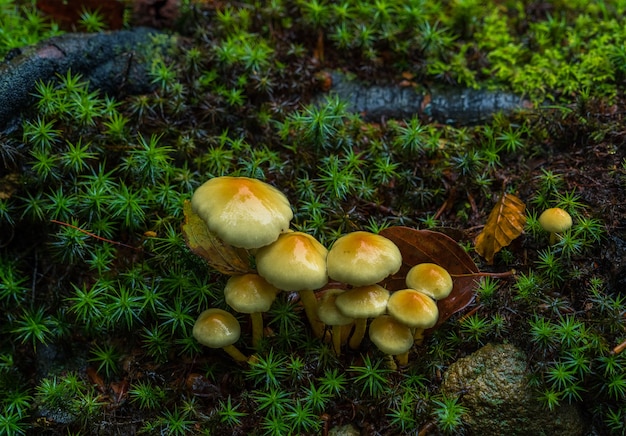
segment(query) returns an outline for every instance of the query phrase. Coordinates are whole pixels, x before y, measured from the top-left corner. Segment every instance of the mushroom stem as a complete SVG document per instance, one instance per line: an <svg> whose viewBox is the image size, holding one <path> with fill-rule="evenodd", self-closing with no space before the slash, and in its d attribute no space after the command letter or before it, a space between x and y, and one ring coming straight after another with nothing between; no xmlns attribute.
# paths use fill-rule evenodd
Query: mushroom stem
<svg viewBox="0 0 626 436"><path fill-rule="evenodd" d="M222 349L229 354L232 358L238 362L246 362L248 361L248 357L243 354L236 346L232 345L229 345L222 348Z"/></svg>
<svg viewBox="0 0 626 436"><path fill-rule="evenodd" d="M263 336L263 320L262 313L258 312L250 313L252 328L252 342L253 348L257 349Z"/></svg>
<svg viewBox="0 0 626 436"><path fill-rule="evenodd" d="M416 345L420 345L423 343L424 337L424 329L416 328L414 334L414 342Z"/></svg>
<svg viewBox="0 0 626 436"><path fill-rule="evenodd" d="M389 354L385 356L388 369L395 371L398 369L398 364L397 366L395 359L394 361L394 356Z"/></svg>
<svg viewBox="0 0 626 436"><path fill-rule="evenodd" d="M302 302L307 318L314 333L317 338L322 338L324 333L324 329L325 325L320 321L317 315L317 299L313 290L299 290L298 293Z"/></svg>
<svg viewBox="0 0 626 436"><path fill-rule="evenodd" d="M406 352L396 355L395 358L397 359L399 366L404 366L408 365L408 361L409 351L406 351Z"/></svg>
<svg viewBox="0 0 626 436"><path fill-rule="evenodd" d="M549 245L553 245L556 244L557 240L557 233L555 232L550 232L549 239Z"/></svg>
<svg viewBox="0 0 626 436"><path fill-rule="evenodd" d="M354 350L358 349L365 334L366 329L367 325L367 318L359 318L355 320L355 328L353 333L349 341L350 348Z"/></svg>
<svg viewBox="0 0 626 436"><path fill-rule="evenodd" d="M336 355L338 358L341 354L342 333L343 327L343 326L335 325L336 326L332 326L332 338L333 348Z"/></svg>

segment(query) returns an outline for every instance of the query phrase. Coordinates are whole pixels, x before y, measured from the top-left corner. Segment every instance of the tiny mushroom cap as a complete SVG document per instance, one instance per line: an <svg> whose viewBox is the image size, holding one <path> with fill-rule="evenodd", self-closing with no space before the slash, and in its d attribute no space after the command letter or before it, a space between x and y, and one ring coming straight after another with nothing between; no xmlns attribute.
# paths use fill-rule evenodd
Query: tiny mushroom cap
<svg viewBox="0 0 626 436"><path fill-rule="evenodd" d="M321 339L324 327L317 315L317 300L313 290L323 287L328 281L326 263L327 249L312 236L302 232L289 232L281 234L277 240L269 245L259 249L256 254L256 264L258 273L270 283L280 289L286 291L297 291L304 307L307 318L315 335Z"/></svg>
<svg viewBox="0 0 626 436"><path fill-rule="evenodd" d="M367 328L367 318L374 317L381 315L385 312L389 295L389 291L377 284L353 288L337 296L335 302L340 312L346 316L351 317L355 319L355 328L349 343L350 348L355 349L359 347Z"/></svg>
<svg viewBox="0 0 626 436"><path fill-rule="evenodd" d="M326 266L327 249L312 236L302 232L291 232L283 234L274 242L267 246L260 248L256 254L257 272L270 283L280 289L286 291L314 290L323 287L328 281Z"/></svg>
<svg viewBox="0 0 626 436"><path fill-rule="evenodd" d="M347 326L353 323L355 319L343 315L338 309L336 305L336 297L347 291L340 289L327 289L319 302L317 314L321 322L331 327L332 335L333 349L338 357L341 353L341 349L343 326Z"/></svg>
<svg viewBox="0 0 626 436"><path fill-rule="evenodd" d="M388 313L397 320L408 327L420 329L425 329L433 327L437 322L439 314L437 304L432 298L425 294L414 289L404 289L392 293L387 304Z"/></svg>
<svg viewBox="0 0 626 436"><path fill-rule="evenodd" d="M446 298L451 292L453 288L453 282L451 276L445 268L433 263L421 263L412 267L407 274L406 279L406 284L408 288L415 289L428 295L436 300L440 300Z"/></svg>
<svg viewBox="0 0 626 436"><path fill-rule="evenodd" d="M425 329L433 327L437 322L439 315L437 304L431 297L423 293L413 289L404 289L393 293L388 302L388 311L391 316L414 330L414 340L416 344L421 344L423 340L423 333Z"/></svg>
<svg viewBox="0 0 626 436"><path fill-rule="evenodd" d="M369 336L372 342L384 353L391 355L402 355L410 350L414 342L413 335L409 327L399 322L389 315L381 315L370 322L369 331Z"/></svg>
<svg viewBox="0 0 626 436"><path fill-rule="evenodd" d="M216 308L212 308L204 311L200 314L193 327L192 333L195 339L200 343L210 348L222 348L233 357L236 361L247 361L247 357L240 352L233 344L239 339L241 332L240 324L234 316L228 312Z"/></svg>
<svg viewBox="0 0 626 436"><path fill-rule="evenodd" d="M251 249L267 245L275 241L282 232L288 230L293 214L287 197L277 189L270 185L259 180L243 177L222 176L211 179L195 190L191 202L193 211L199 215L207 225L207 227L226 243L236 247Z"/></svg>
<svg viewBox="0 0 626 436"><path fill-rule="evenodd" d="M329 251L327 261L329 277L334 280L356 286L362 286L377 283L386 277L399 271L402 264L402 257L399 249L392 241L380 235L363 231L357 231L345 235L337 239Z"/></svg>
<svg viewBox="0 0 626 436"><path fill-rule="evenodd" d="M325 292L318 305L318 318L325 324L331 326L342 326L350 324L354 322L354 318L347 316L340 312L336 305L336 298L347 291L340 289L327 289Z"/></svg>
<svg viewBox="0 0 626 436"><path fill-rule="evenodd" d="M227 282L224 291L225 302L236 311L242 313L248 313L267 312L270 308L279 290L274 286L270 284L262 277L257 274L244 274L246 275L231 276Z"/></svg>
<svg viewBox="0 0 626 436"><path fill-rule="evenodd" d="M571 228L572 224L572 219L569 213L560 208L548 208L540 216L538 220L544 230L553 233L561 233Z"/></svg>
<svg viewBox="0 0 626 436"><path fill-rule="evenodd" d="M381 286L376 284L365 286L350 289L336 297L335 303L340 312L345 316L357 319L375 317L383 314L386 310L389 297L389 291Z"/></svg>
<svg viewBox="0 0 626 436"><path fill-rule="evenodd" d="M250 314L252 326L252 338L254 347L258 346L263 336L263 320L262 313L269 310L279 291L276 287L270 284L263 278L257 274L244 274L246 275L233 276L229 278L224 289L225 302L237 312Z"/></svg>

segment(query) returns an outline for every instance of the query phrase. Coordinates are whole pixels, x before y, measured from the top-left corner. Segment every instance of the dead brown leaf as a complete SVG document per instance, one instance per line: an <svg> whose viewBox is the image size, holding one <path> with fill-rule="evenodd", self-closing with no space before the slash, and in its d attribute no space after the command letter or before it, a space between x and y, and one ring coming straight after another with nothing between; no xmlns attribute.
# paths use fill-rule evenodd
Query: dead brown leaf
<svg viewBox="0 0 626 436"><path fill-rule="evenodd" d="M185 217L185 221L182 227L183 235L188 246L192 252L206 260L211 267L224 274L229 275L245 274L251 272L249 261L249 256L247 250L233 247L225 243L209 230L203 220L192 210L190 201L185 201L183 209Z"/></svg>
<svg viewBox="0 0 626 436"><path fill-rule="evenodd" d="M492 264L494 259L495 254L508 245L522 233L526 222L525 209L525 204L517 197L511 194L504 193L492 210L482 232L475 238L475 249L478 254L485 258L488 264Z"/></svg>
<svg viewBox="0 0 626 436"><path fill-rule="evenodd" d="M468 306L474 299L477 285L476 274L481 273L471 258L457 242L442 233L426 230L418 230L406 227L396 226L382 230L380 234L393 241L399 248L403 258L403 265L398 273L384 281L383 284L390 292L406 288L405 279L408 270L416 264L428 262L435 263L446 269L453 277L453 290L447 298L438 301L439 319L434 329L443 323L452 315Z"/></svg>

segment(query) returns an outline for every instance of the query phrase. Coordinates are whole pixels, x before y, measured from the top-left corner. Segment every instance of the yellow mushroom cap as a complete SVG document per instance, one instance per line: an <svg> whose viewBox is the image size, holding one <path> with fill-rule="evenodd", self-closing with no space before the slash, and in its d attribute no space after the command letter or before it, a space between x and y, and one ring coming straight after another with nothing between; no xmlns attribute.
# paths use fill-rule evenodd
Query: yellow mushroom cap
<svg viewBox="0 0 626 436"><path fill-rule="evenodd" d="M215 308L211 308L204 311L200 314L194 325L192 332L195 339L201 344L211 348L222 348L233 344L239 339L241 331L239 322L232 314L223 310Z"/></svg>
<svg viewBox="0 0 626 436"><path fill-rule="evenodd" d="M410 350L414 342L414 337L409 327L399 322L389 315L382 315L371 321L369 328L369 336L371 341L384 353L392 355L396 355L404 353Z"/></svg>
<svg viewBox="0 0 626 436"><path fill-rule="evenodd" d="M224 295L226 303L236 311L242 313L250 313L267 312L270 308L279 290L274 286L270 284L262 277L257 274L246 274L244 275L230 277L224 289Z"/></svg>
<svg viewBox="0 0 626 436"><path fill-rule="evenodd" d="M401 323L413 328L427 329L433 327L437 322L439 315L438 308L435 301L430 296L413 289L404 289L392 293L387 304L387 309L389 314Z"/></svg>
<svg viewBox="0 0 626 436"><path fill-rule="evenodd" d="M281 191L266 183L252 178L223 176L211 179L196 189L191 200L192 208L203 220L209 229L225 242L233 246L249 249L256 248L270 244L277 239L280 233L287 230L293 215L288 199Z"/></svg>
<svg viewBox="0 0 626 436"><path fill-rule="evenodd" d="M433 263L422 263L416 265L409 270L406 277L406 284L408 288L415 289L428 295L436 300L440 300L446 298L451 292L453 288L453 282L451 276L445 268Z"/></svg>
<svg viewBox="0 0 626 436"><path fill-rule="evenodd" d="M297 291L318 289L324 286L328 281L326 266L327 249L312 236L302 232L288 232L280 235L278 239L270 245L260 248L256 254L257 272L270 283L280 289L286 291Z"/></svg>
<svg viewBox="0 0 626 436"><path fill-rule="evenodd" d="M329 277L334 280L356 286L362 286L377 283L386 277L399 271L402 264L402 256L397 246L390 240L380 235L362 231L357 231L345 235L337 239L329 251L327 261Z"/></svg>
<svg viewBox="0 0 626 436"><path fill-rule="evenodd" d="M336 297L335 303L340 312L345 316L357 319L369 318L378 316L384 313L387 307L387 302L389 298L389 291L377 284L364 286L350 289Z"/></svg>
<svg viewBox="0 0 626 436"><path fill-rule="evenodd" d="M318 318L325 324L331 326L341 326L350 324L355 320L351 317L346 316L340 312L336 305L336 298L347 291L340 289L328 289L321 298L317 310Z"/></svg>
<svg viewBox="0 0 626 436"><path fill-rule="evenodd" d="M566 231L572 227L572 219L569 213L560 208L548 208L540 216L538 220L543 229L548 232L555 233L560 233Z"/></svg>

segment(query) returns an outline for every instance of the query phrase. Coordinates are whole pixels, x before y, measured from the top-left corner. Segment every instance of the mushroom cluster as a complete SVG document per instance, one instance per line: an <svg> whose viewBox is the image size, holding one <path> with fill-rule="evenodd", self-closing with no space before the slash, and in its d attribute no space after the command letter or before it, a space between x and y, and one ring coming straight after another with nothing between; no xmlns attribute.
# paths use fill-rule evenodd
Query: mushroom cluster
<svg viewBox="0 0 626 436"><path fill-rule="evenodd" d="M252 329L252 345L257 348L263 336L263 313L269 310L279 291L293 291L298 292L313 331L319 337L323 336L324 324L317 318L317 301L314 291L326 285L328 278L326 267L327 249L309 234L291 231L289 227L293 212L286 196L276 188L262 181L245 177L222 176L211 179L199 187L194 193L191 200L192 209L205 223L209 231L226 244L245 249L254 254L257 268L257 274L236 275L229 278L224 290L225 301L236 312L250 314ZM200 343L210 346L202 335L207 318L201 314L192 333ZM236 358L241 361L241 354Z"/></svg>
<svg viewBox="0 0 626 436"><path fill-rule="evenodd" d="M313 333L319 338L331 340L335 354L340 355L342 346L347 343L351 349L358 349L369 327L369 339L384 353L396 357L401 365L407 364L409 351L414 343L421 343L424 330L433 327L439 319L436 300L445 298L452 290L452 279L445 269L435 264L420 264L413 267L406 276L406 289L389 293L379 282L399 271L402 264L402 254L394 243L383 236L363 231L352 232L339 237L329 250L311 235L288 229L294 214L285 195L269 184L251 178L223 176L211 179L197 189L191 200L192 210L206 223L207 229L226 244L247 250L255 259L256 273L230 276L224 290L224 300L234 311L250 315L253 347L257 349L263 336L263 313L268 311L279 291L297 292ZM218 309L209 309L198 316L192 335L201 343L212 348L223 348L239 362L247 358L233 346L239 336L239 323L230 313ZM315 293L327 285L329 279L333 281L332 289L325 289L319 301ZM220 330L226 339L217 341L216 336Z"/></svg>

